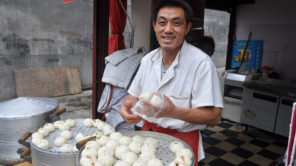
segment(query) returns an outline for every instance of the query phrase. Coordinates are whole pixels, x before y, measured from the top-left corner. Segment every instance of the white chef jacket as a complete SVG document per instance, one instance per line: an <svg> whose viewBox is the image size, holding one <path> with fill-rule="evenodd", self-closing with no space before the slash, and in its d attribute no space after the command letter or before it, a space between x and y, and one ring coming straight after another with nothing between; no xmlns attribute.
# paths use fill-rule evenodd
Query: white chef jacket
<svg viewBox="0 0 296 166"><path fill-rule="evenodd" d="M207 106L211 106L223 108L223 102L221 94L220 83L215 66L210 57L199 49L184 41L182 46L175 59L161 80L161 70L162 58L161 49L159 48L152 51L142 58L141 65L128 91L129 94L138 98L143 92L160 92L166 96L177 106L183 108L195 108ZM175 129L181 132L186 132L203 129L207 126L204 124L194 124L177 119L165 118L145 118L148 122L156 124L164 128ZM200 136L199 152L202 153L199 159L204 158L204 155Z"/></svg>

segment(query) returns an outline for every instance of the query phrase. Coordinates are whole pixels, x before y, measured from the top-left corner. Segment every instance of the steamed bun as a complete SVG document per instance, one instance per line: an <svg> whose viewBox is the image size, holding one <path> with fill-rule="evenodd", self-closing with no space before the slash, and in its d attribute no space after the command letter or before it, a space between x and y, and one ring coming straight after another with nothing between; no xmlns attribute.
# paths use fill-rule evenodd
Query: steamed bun
<svg viewBox="0 0 296 166"><path fill-rule="evenodd" d="M170 143L170 147L169 147L171 151L175 153L180 149L184 148L184 146L181 142L175 141L174 141Z"/></svg>
<svg viewBox="0 0 296 166"><path fill-rule="evenodd" d="M66 139L63 137L60 136L56 138L55 141L54 141L56 146L61 146L66 143Z"/></svg>
<svg viewBox="0 0 296 166"><path fill-rule="evenodd" d="M65 130L61 132L61 137L63 137L67 140L71 139L72 137L72 132L68 130Z"/></svg>
<svg viewBox="0 0 296 166"><path fill-rule="evenodd" d="M88 127L92 127L93 125L93 120L89 118L85 119L83 122L84 126Z"/></svg>
<svg viewBox="0 0 296 166"><path fill-rule="evenodd" d="M36 146L42 149L46 150L50 148L50 146L49 141L44 139L40 139Z"/></svg>

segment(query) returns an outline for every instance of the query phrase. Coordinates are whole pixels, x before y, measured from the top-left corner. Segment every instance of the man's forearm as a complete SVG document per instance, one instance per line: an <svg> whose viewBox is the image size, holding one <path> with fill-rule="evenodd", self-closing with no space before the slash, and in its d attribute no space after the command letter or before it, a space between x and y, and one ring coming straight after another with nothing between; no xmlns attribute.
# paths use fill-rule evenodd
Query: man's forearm
<svg viewBox="0 0 296 166"><path fill-rule="evenodd" d="M175 108L170 116L170 118L179 119L188 122L196 124L200 124L215 125L220 121L221 117L221 110L223 109L216 107L209 107L191 108L185 108L175 107Z"/></svg>
<svg viewBox="0 0 296 166"><path fill-rule="evenodd" d="M123 102L126 102L124 101L128 100L135 104L138 100L139 99L131 95L130 95L126 96L126 97Z"/></svg>

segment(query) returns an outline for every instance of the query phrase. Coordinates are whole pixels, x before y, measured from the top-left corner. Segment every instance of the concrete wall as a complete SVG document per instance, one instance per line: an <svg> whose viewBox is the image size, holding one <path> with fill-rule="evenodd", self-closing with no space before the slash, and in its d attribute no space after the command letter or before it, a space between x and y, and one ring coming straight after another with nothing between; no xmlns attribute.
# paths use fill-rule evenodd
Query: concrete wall
<svg viewBox="0 0 296 166"><path fill-rule="evenodd" d="M92 84L92 50L93 0L79 0L69 3L63 3L63 0L49 0L45 1L35 0L1 0L0 3L0 101L6 99L12 98L16 96L14 81L13 70L18 69L63 66L70 66L77 65L80 71L82 83L85 87Z"/></svg>
<svg viewBox="0 0 296 166"><path fill-rule="evenodd" d="M151 12L151 8L152 0L131 0L131 4L132 20L132 27L134 30L134 47L146 47L144 48L148 51L150 47L150 26L151 20L150 22Z"/></svg>
<svg viewBox="0 0 296 166"><path fill-rule="evenodd" d="M281 79L287 80L296 79L296 64L295 66L296 58L296 51L295 47L296 41L296 18L296 0L287 0L283 1L273 0L256 0L255 4L242 5L238 5L237 12L237 23L236 34L237 40L247 40L249 32L253 34L251 38L253 40L263 40L263 51L262 66L267 65L275 68L275 71L279 73Z"/></svg>

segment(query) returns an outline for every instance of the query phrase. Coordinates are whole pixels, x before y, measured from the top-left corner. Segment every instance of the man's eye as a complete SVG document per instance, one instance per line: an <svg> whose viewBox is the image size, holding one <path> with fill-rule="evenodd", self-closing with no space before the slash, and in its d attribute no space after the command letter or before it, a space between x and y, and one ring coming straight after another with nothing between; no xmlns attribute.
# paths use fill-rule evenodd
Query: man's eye
<svg viewBox="0 0 296 166"><path fill-rule="evenodd" d="M165 23L166 22L163 21L159 22L159 25L165 25Z"/></svg>
<svg viewBox="0 0 296 166"><path fill-rule="evenodd" d="M174 22L174 25L177 26L181 25L181 23L179 22Z"/></svg>

